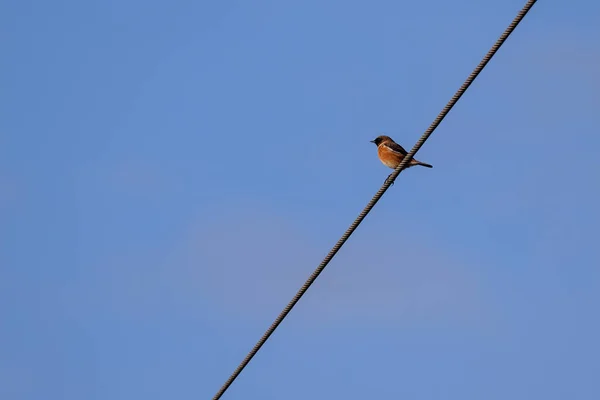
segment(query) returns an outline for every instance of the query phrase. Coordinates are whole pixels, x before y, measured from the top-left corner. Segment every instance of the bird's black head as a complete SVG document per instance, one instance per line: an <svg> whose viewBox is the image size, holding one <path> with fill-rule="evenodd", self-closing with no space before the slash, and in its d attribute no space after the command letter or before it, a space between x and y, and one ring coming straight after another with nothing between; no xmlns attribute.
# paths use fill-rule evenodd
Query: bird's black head
<svg viewBox="0 0 600 400"><path fill-rule="evenodd" d="M387 141L391 141L393 140L389 137L384 135L381 135L379 136L370 142L375 144L378 146L382 143Z"/></svg>

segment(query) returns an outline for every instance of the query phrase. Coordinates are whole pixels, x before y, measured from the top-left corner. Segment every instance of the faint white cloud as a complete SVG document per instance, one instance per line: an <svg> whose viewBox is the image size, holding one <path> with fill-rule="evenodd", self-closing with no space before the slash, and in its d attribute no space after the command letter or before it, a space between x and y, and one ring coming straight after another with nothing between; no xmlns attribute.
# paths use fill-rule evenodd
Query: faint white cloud
<svg viewBox="0 0 600 400"><path fill-rule="evenodd" d="M287 219L253 209L224 207L211 215L202 217L190 223L190 230L182 234L181 244L172 249L152 249L146 254L123 254L86 266L86 277L65 282L57 299L64 311L77 314L94 310L139 318L163 312L190 313L200 316L208 310L227 315L239 320L260 320L273 318L283 308L314 270L333 243L317 243L305 232L299 232ZM455 320L478 319L485 302L476 272L477 268L433 245L424 243L392 229L380 228L350 240L306 294L293 313L308 324L351 321L403 322L409 320L451 319Z"/></svg>
<svg viewBox="0 0 600 400"><path fill-rule="evenodd" d="M376 237L351 240L341 251L303 298L297 312L314 321L357 319L398 320L409 318L464 318L476 312L483 302L474 269L458 259L431 245L417 243L410 237L388 229L379 229ZM197 225L171 265L178 265L170 272L181 275L173 282L180 290L189 291L188 296L204 298L215 309L242 316L272 315L282 309L314 270L332 243L315 245L308 236L294 230L290 224L267 213L239 210Z"/></svg>

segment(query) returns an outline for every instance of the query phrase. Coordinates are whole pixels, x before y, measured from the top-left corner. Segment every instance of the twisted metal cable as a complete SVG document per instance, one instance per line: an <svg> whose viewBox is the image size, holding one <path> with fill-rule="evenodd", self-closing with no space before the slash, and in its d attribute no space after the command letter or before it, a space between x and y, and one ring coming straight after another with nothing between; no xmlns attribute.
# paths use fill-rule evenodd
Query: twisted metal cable
<svg viewBox="0 0 600 400"><path fill-rule="evenodd" d="M300 299L321 273L383 195L405 167L462 96L502 45L530 10L537 0L529 0L502 34L481 61L423 134L411 150L404 158L400 164L389 177L355 220L345 232L327 255L271 325L213 398L213 400L218 400L229 387L281 323Z"/></svg>

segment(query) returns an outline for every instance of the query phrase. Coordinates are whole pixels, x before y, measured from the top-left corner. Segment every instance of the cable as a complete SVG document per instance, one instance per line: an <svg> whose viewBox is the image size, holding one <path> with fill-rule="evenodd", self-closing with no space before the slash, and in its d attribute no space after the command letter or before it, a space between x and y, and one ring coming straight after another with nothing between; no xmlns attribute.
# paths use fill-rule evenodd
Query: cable
<svg viewBox="0 0 600 400"><path fill-rule="evenodd" d="M462 96L509 36L538 0L529 0L488 52L447 104L442 110L396 169L389 177L367 205L330 251L288 304L278 316L256 344L239 365L213 398L213 400L218 400L229 387L281 323L296 304L321 273L379 200L409 162Z"/></svg>

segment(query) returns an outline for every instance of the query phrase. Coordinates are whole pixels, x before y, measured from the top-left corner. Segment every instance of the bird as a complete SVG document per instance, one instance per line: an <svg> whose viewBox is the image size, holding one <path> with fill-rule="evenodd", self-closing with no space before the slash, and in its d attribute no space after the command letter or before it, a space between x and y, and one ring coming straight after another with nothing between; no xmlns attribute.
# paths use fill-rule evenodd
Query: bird
<svg viewBox="0 0 600 400"><path fill-rule="evenodd" d="M377 146L378 159L386 166L392 169L396 169L400 164L408 153L404 148L388 136L381 135L370 142ZM429 168L433 168L432 165L422 162L412 158L409 164L404 168L406 169L418 165ZM386 180L389 179L389 175Z"/></svg>

